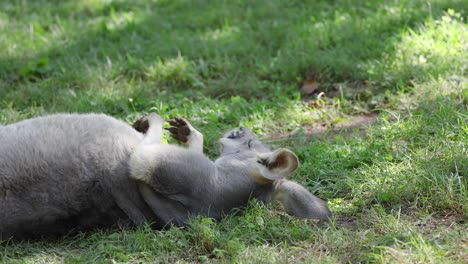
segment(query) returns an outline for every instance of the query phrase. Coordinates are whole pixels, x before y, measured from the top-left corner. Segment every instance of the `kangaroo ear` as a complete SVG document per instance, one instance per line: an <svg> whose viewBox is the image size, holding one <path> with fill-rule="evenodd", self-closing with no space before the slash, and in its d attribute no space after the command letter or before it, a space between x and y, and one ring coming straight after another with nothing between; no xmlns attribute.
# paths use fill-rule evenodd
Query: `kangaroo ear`
<svg viewBox="0 0 468 264"><path fill-rule="evenodd" d="M285 148L281 148L273 152L260 154L257 156L257 160L259 171L260 176L266 179L271 180L276 180L284 178L289 176L297 169L299 165L299 161L296 155L291 151Z"/></svg>
<svg viewBox="0 0 468 264"><path fill-rule="evenodd" d="M287 213L291 215L304 218L308 218L325 220L329 220L332 215L326 202L313 195L300 184L286 180L279 180L274 183L273 201L279 201L282 205Z"/></svg>

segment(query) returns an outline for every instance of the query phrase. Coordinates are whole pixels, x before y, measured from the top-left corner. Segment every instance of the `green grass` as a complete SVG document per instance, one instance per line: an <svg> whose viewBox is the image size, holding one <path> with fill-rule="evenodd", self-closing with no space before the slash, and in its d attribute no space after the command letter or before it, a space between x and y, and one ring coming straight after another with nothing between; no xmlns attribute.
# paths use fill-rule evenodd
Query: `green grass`
<svg viewBox="0 0 468 264"><path fill-rule="evenodd" d="M214 158L217 153L216 141L225 130L239 125L250 127L270 144L289 147L300 157L301 166L293 178L327 201L336 217L330 225L286 216L276 205L265 207L253 201L244 211L235 212L218 222L202 217L194 219L188 228L157 231L146 228L118 230L100 230L49 241L0 244L0 263L168 263L177 262L298 263L395 263L464 263L468 257L467 227L468 123L468 34L464 1L262 1L164 1L93 0L67 1L0 1L0 125L48 113L61 112L104 112L131 123L146 112L154 111L166 118L185 115L206 137L206 154ZM336 124L368 113L378 113L377 123L363 129L317 135L306 134L311 127L322 126L332 129ZM305 79L319 82L318 92L305 101L298 89ZM271 135L294 133L292 138L272 141Z"/></svg>

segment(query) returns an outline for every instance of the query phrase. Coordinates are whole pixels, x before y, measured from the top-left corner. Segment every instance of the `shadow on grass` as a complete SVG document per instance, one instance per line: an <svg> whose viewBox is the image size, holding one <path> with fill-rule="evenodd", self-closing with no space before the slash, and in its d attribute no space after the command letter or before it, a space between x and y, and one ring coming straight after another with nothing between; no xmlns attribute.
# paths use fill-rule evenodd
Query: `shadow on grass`
<svg viewBox="0 0 468 264"><path fill-rule="evenodd" d="M214 98L236 95L248 97L268 98L274 94L295 90L295 84L303 78L315 78L327 83L348 80L367 80L368 72L364 65L369 61L382 60L382 56L391 52L401 32L423 22L431 15L438 16L449 7L462 9L461 1L442 1L429 6L423 0L402 4L388 4L384 2L313 1L307 2L255 1L189 1L154 1L134 3L125 1L117 1L108 3L94 5L78 2L52 5L47 9L28 10L23 15L52 16L41 21L31 22L33 40L39 43L60 31L57 42L44 41L45 48L25 56L16 54L2 58L0 73L4 88L0 95L6 101L12 101L21 106L59 104L67 97L93 94L100 101L99 93L109 93L112 97L139 98L143 101L150 97L169 96L178 93L188 97L196 93ZM21 15L16 8L9 12L12 17Z"/></svg>

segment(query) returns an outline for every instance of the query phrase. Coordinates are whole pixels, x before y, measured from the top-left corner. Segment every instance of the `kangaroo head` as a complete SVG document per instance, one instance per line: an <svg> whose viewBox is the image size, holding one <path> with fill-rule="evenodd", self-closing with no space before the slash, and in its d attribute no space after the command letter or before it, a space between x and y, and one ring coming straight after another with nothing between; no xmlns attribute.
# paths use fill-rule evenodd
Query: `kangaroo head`
<svg viewBox="0 0 468 264"><path fill-rule="evenodd" d="M332 216L326 202L314 196L300 184L285 179L293 174L299 166L299 161L296 155L292 151L285 148L280 148L271 152L268 146L262 143L251 130L244 128L239 128L231 131L224 135L219 141L222 145L221 158L238 161L246 167L249 175L260 188L255 188L261 191L255 193L256 198L261 198L266 202L273 201L277 201L281 203L288 214L301 217L327 220ZM271 188L262 188L262 186L271 186Z"/></svg>
<svg viewBox="0 0 468 264"><path fill-rule="evenodd" d="M246 128L241 128L230 131L226 135L219 140L222 146L221 157L227 157L231 159L244 161L246 166L249 167L250 174L255 177L261 182L269 182L290 176L299 167L299 161L296 155L288 149L282 148L272 151L264 144L263 144L251 130Z"/></svg>

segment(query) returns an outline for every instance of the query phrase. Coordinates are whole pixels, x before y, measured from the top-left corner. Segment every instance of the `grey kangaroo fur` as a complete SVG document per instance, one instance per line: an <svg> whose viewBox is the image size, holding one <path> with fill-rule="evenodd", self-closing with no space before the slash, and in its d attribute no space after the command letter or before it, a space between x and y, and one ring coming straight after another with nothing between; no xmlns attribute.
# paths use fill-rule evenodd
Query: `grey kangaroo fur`
<svg viewBox="0 0 468 264"><path fill-rule="evenodd" d="M32 238L65 234L69 232L116 225L140 226L147 222L153 224L156 229L171 225L186 226L189 216L198 214L215 218L219 218L233 208L245 206L250 198L254 197L265 203L280 201L288 214L306 218L329 219L331 214L326 203L310 193L301 185L285 179L295 171L299 165L296 155L289 150L283 148L271 151L249 130L244 128L236 129L223 136L219 141L223 148L219 158L212 162L203 153L203 135L193 128L187 120L178 118L169 121L171 135L186 147L161 143L164 120L154 112L137 121L133 127L111 117L101 114L58 114L35 118L0 127L0 240Z"/></svg>

